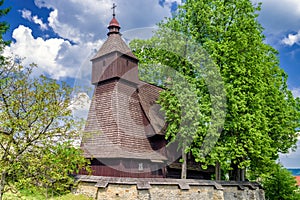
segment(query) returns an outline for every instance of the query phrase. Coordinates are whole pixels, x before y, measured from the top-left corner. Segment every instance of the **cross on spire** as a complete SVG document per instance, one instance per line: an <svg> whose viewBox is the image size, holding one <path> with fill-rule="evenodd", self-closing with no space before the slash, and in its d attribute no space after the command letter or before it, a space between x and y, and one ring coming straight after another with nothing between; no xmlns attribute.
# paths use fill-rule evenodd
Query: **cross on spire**
<svg viewBox="0 0 300 200"><path fill-rule="evenodd" d="M115 17L115 8L117 7L115 3L113 3L113 7L110 9L113 9L113 17Z"/></svg>

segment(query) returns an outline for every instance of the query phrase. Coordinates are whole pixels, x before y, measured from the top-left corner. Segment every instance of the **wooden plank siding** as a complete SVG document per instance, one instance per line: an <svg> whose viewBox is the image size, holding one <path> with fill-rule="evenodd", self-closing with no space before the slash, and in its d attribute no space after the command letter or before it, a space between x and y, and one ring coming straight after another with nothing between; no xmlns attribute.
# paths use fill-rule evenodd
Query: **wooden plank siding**
<svg viewBox="0 0 300 200"><path fill-rule="evenodd" d="M97 176L121 177L142 178L165 178L166 174L164 166L160 163L155 163L145 160L144 161L131 159L123 159L119 160L113 159L107 159L102 162L96 159L92 159L94 160L91 160L91 165L92 175ZM88 172L84 170L80 170L79 174L84 175L88 175ZM143 162L143 170L139 170L139 164Z"/></svg>

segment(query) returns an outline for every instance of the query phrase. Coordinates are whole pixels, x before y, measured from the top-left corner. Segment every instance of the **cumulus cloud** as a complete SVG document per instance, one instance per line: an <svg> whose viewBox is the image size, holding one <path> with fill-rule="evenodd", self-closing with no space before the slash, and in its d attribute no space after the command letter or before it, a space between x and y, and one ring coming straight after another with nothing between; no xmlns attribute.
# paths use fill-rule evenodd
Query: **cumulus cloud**
<svg viewBox="0 0 300 200"><path fill-rule="evenodd" d="M35 4L40 8L48 8L50 11L46 24L37 16L33 16L31 11L25 9L21 11L22 17L36 24L40 25L41 29L51 28L58 38L45 37L43 36L34 38L30 27L20 26L13 31L13 37L15 40L8 50L17 55L24 58L25 65L33 62L39 65L39 73L44 73L56 79L62 79L67 77L75 79L75 85L90 85L91 64L90 60L106 38L107 26L112 17L112 13L111 9L113 0L88 0L84 1L78 0L63 0L65 1L50 0L46 1L42 0L34 0ZM153 26L164 18L171 16L170 8L160 6L157 0L129 0L127 1L115 0L117 7L116 12L117 18L122 27L121 32L125 32L134 28L149 27ZM166 2L174 2L169 0Z"/></svg>
<svg viewBox="0 0 300 200"><path fill-rule="evenodd" d="M299 33L293 34L288 34L288 36L283 39L282 42L282 43L286 45L291 46L295 44L299 44L300 40L300 31L297 32Z"/></svg>
<svg viewBox="0 0 300 200"><path fill-rule="evenodd" d="M25 65L30 65L28 64L34 63L38 64L39 68L37 73L41 73L44 72L48 74L54 78L66 77L66 76L74 74L74 69L67 67L69 66L64 66L57 62L59 57L58 53L61 51L63 46L71 46L69 42L65 40L56 38L49 39L45 40L39 37L35 39L32 35L32 30L29 28L21 25L14 30L12 37L16 40L6 50L6 52L13 52L13 54L25 59L23 61Z"/></svg>
<svg viewBox="0 0 300 200"><path fill-rule="evenodd" d="M47 30L48 28L47 24L43 23L42 19L38 18L38 16L36 15L32 16L32 15L31 11L27 10L28 9L23 9L22 11L21 9L22 16L23 18L28 20L34 22L34 23L39 25L41 30Z"/></svg>
<svg viewBox="0 0 300 200"><path fill-rule="evenodd" d="M265 1L257 0L253 0L251 1L255 3L260 2L262 2L262 9L259 17L260 21L265 29L269 34L273 34L277 35L288 31L297 31L299 30L294 30L295 28L299 29L300 17L300 1L298 0L263 0Z"/></svg>
<svg viewBox="0 0 300 200"><path fill-rule="evenodd" d="M103 43L102 39L95 42L90 42L78 44L71 44L69 41L59 38L44 39L39 37L35 39L32 35L32 30L29 28L21 25L15 29L12 37L16 40L10 46L5 49L5 54L11 56L17 56L23 59L23 65L28 65L34 63L38 65L38 68L34 71L34 75L46 74L52 78L58 79L65 78L70 78L74 79L74 86L83 87L91 86L90 82L91 64L90 60L98 48Z"/></svg>
<svg viewBox="0 0 300 200"><path fill-rule="evenodd" d="M76 43L80 42L95 41L106 36L106 28L112 16L112 10L111 12L112 0L88 0L84 1L78 0L68 0L62 1L50 0L46 1L40 0L35 0L35 4L39 7L45 7L53 9L53 10L48 19L50 27L60 36ZM126 30L139 27L146 27L155 25L165 17L171 16L170 10L169 8L165 8L159 5L157 0L128 0L126 1L117 0L113 1L117 4L116 14L122 28L121 30Z"/></svg>
<svg viewBox="0 0 300 200"><path fill-rule="evenodd" d="M24 9L20 12L22 13L22 17L25 19L29 20L30 22L31 18L31 11L27 10L28 9Z"/></svg>

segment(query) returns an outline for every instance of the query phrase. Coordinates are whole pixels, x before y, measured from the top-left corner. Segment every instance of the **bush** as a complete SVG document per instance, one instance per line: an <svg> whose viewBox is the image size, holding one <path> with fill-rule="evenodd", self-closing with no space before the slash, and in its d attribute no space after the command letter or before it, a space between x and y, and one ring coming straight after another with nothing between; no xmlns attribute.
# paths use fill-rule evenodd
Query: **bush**
<svg viewBox="0 0 300 200"><path fill-rule="evenodd" d="M284 168L279 164L277 165L276 165L272 173L267 177L263 179L262 184L265 190L265 194L266 200L299 200L300 198L300 191L297 185L296 186L296 181L294 177L291 173L291 172Z"/></svg>

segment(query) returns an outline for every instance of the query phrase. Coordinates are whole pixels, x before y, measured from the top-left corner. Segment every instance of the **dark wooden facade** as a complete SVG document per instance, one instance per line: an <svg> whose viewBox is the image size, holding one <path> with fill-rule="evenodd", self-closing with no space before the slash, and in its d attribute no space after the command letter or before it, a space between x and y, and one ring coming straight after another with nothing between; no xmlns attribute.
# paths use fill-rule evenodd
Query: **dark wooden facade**
<svg viewBox="0 0 300 200"><path fill-rule="evenodd" d="M160 125L161 117L157 115L153 108L161 88L140 81L138 77L138 60L133 54L121 37L117 20L113 17L110 23L108 37L93 59L92 60L92 83L95 87L94 94L90 108L81 145L86 158L91 160L92 175L104 176L125 177L150 178L166 177L166 164L167 160L165 147L166 143L164 136L161 131L163 125ZM80 174L87 174L84 170Z"/></svg>
<svg viewBox="0 0 300 200"><path fill-rule="evenodd" d="M154 164L153 162L149 162L149 160L124 159L104 159L106 160L101 159L102 163L97 159L92 159L91 161L91 165L92 175L98 176L121 177L144 178L165 178L166 176L166 170L165 166L162 165L162 163L158 163ZM83 174L87 175L89 174L85 171L81 171L80 175L81 174Z"/></svg>
<svg viewBox="0 0 300 200"><path fill-rule="evenodd" d="M113 17L108 28L109 28L108 38L92 60L92 84L95 85L94 95L91 104L84 132L85 133L81 144L85 157L91 160L92 175L101 176L142 178L180 178L181 170L179 161L180 153L177 152L177 145L170 145L167 149L164 133L166 126L164 123L164 115L160 113L160 107L156 104L159 94L162 89L153 85L140 81L138 75L138 59L135 57L121 37L117 20ZM211 169L204 171L200 169L198 164L189 162L187 177L190 178L209 179L212 173ZM85 170L81 170L80 174L87 174Z"/></svg>
<svg viewBox="0 0 300 200"><path fill-rule="evenodd" d="M99 82L107 80L111 78L121 78L128 81L135 83L139 83L138 74L138 68L137 59L131 57L125 54L116 51L103 56L102 57L93 59L92 74L92 84L98 84Z"/></svg>

